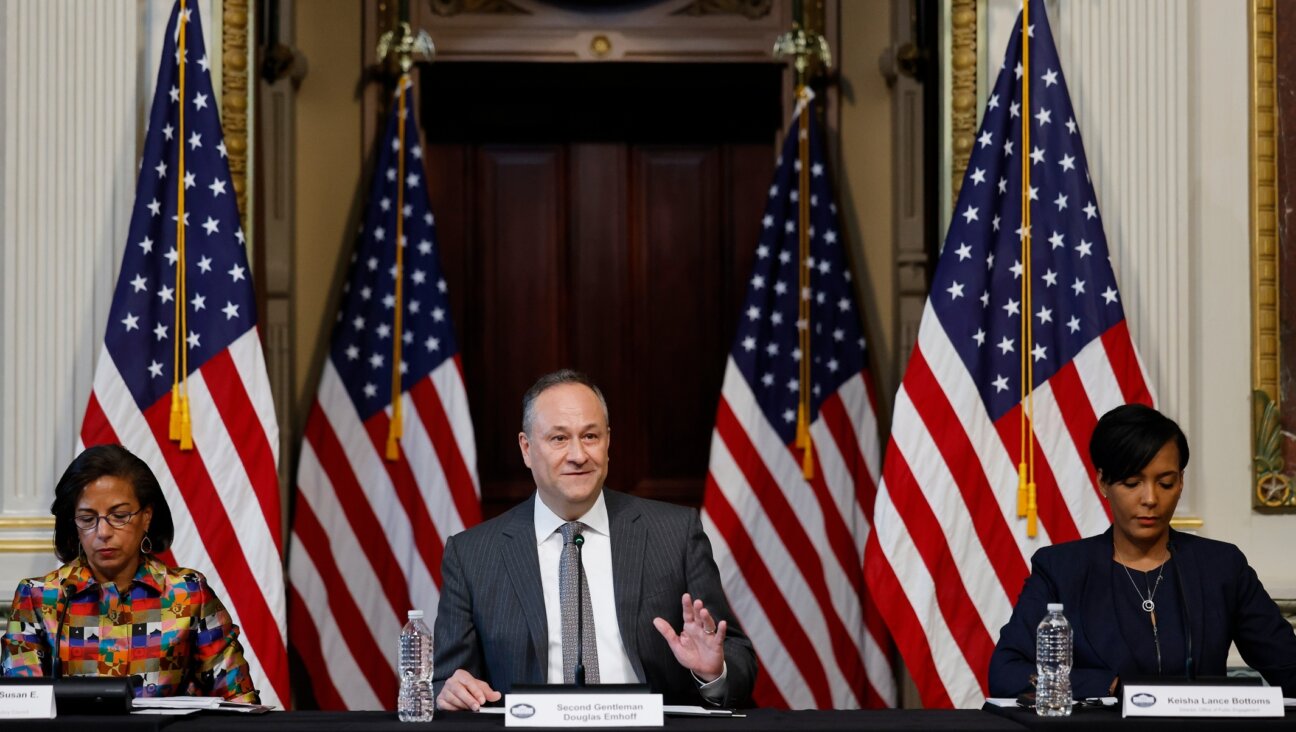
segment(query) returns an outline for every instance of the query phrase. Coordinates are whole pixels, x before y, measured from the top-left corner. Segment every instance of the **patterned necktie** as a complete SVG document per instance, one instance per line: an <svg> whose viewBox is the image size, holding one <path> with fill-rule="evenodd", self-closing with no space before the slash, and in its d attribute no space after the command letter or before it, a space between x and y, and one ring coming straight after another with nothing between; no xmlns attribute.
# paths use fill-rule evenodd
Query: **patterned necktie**
<svg viewBox="0 0 1296 732"><path fill-rule="evenodd" d="M577 664L578 628L578 617L581 618L583 642L583 658L587 683L599 683L599 668L594 623L588 585L583 570L578 563L578 549L573 540L585 527L581 522L568 522L560 527L564 544L560 559L559 587L561 610L563 665L564 683L575 683L575 669Z"/></svg>

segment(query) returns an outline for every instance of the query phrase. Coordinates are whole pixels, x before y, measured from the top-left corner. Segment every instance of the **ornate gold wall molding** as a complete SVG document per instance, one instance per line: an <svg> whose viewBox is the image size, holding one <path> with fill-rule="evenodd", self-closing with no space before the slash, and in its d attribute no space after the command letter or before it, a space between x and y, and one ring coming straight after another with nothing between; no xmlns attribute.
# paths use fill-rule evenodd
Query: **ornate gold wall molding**
<svg viewBox="0 0 1296 732"><path fill-rule="evenodd" d="M975 139L978 107L977 84L977 13L976 0L951 0L951 36L952 40L951 57L951 207L957 200Z"/></svg>
<svg viewBox="0 0 1296 732"><path fill-rule="evenodd" d="M1251 219L1252 365L1253 407L1253 484L1251 494L1252 508L1266 512L1296 512L1296 495L1292 490L1283 455L1283 445L1280 379L1281 368L1280 313L1280 242L1278 226L1278 142L1276 18L1274 0L1252 0L1249 15L1251 57L1249 143Z"/></svg>
<svg viewBox="0 0 1296 732"><path fill-rule="evenodd" d="M1278 335L1278 276L1276 132L1277 128L1274 20L1273 0L1253 0L1250 13L1251 40L1250 191L1251 195L1253 340L1252 379L1254 388L1264 392L1277 403L1279 364Z"/></svg>
<svg viewBox="0 0 1296 732"><path fill-rule="evenodd" d="M248 81L249 39L249 21L248 0L223 0L221 61L222 67L221 118L233 186L245 234L250 234L247 218L248 181L247 177L249 148L248 135L249 85Z"/></svg>
<svg viewBox="0 0 1296 732"><path fill-rule="evenodd" d="M0 539L0 553L33 554L52 554L54 550L53 539Z"/></svg>
<svg viewBox="0 0 1296 732"><path fill-rule="evenodd" d="M53 530L55 522L53 516L11 516L7 517L0 517L0 531L9 530L20 530L24 531L39 530Z"/></svg>

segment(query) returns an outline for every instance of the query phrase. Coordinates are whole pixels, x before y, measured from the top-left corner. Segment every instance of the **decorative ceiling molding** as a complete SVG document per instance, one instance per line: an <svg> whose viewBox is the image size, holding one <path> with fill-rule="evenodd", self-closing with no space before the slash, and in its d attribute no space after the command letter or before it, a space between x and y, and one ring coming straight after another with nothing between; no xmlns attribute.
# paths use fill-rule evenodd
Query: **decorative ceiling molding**
<svg viewBox="0 0 1296 732"><path fill-rule="evenodd" d="M551 61L774 62L771 52L775 39L791 26L791 0L662 0L650 3L638 2L591 4L542 0L415 0L411 5L411 25L428 32L433 39L439 61Z"/></svg>
<svg viewBox="0 0 1296 732"><path fill-rule="evenodd" d="M428 0L427 6L434 15L445 17L451 17L466 14L501 15L531 15L529 11L508 0Z"/></svg>
<svg viewBox="0 0 1296 732"><path fill-rule="evenodd" d="M773 0L695 0L684 7L675 11L673 15L703 16L710 15L738 15L751 19L762 18L770 14L774 6Z"/></svg>

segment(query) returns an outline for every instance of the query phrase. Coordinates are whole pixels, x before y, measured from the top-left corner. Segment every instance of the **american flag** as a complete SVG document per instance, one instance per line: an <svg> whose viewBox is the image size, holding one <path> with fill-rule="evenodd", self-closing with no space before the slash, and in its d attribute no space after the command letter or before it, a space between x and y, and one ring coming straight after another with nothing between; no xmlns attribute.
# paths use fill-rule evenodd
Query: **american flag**
<svg viewBox="0 0 1296 732"><path fill-rule="evenodd" d="M288 698L280 499L277 473L278 431L256 319L255 303L242 232L205 51L197 3L177 3L170 16L145 140L129 234L80 438L83 446L118 442L145 460L158 476L175 521L175 542L163 561L203 572L240 626L245 653L263 702L280 705ZM183 450L170 436L173 382L180 346L187 352L187 392L191 415L193 450ZM184 187L184 247L177 237L180 185ZM179 18L183 17L184 51L179 53ZM183 306L186 322L176 325L177 303Z"/></svg>
<svg viewBox="0 0 1296 732"><path fill-rule="evenodd" d="M418 130L406 77L401 83L377 155L369 198L351 262L317 397L307 422L299 465L289 560L291 643L307 670L316 702L324 709L392 709L398 696L397 641L409 608L424 609L430 626L438 604L444 539L481 520L474 438L467 397L450 318L447 285L441 269ZM387 459L397 341L399 350L401 429L397 459Z"/></svg>
<svg viewBox="0 0 1296 732"><path fill-rule="evenodd" d="M785 141L767 203L753 271L724 378L713 439L702 515L733 610L752 640L763 668L754 695L758 706L847 708L893 705L895 690L885 629L866 592L862 572L863 551L869 530L879 463L878 429L865 341L833 195L821 130L811 107L807 110L809 206L809 281L803 292L800 280L799 206L801 169L799 115ZM814 449L810 479L803 470L803 451L795 446L802 387L809 389L809 431ZM801 384L801 360L810 359L810 384ZM809 326L809 355L802 353L799 333ZM809 319L800 313L801 298L808 298Z"/></svg>
<svg viewBox="0 0 1296 732"><path fill-rule="evenodd" d="M1029 63L1023 62L1020 16L989 100L932 284L915 347L898 393L866 561L868 584L927 707L979 707L985 699L989 656L1028 574L1029 558L1039 547L1101 533L1110 523L1086 449L1096 418L1121 403L1154 401L1148 380L1129 333L1076 120L1042 3L1032 0L1029 7ZM1027 521L1018 517L1018 467L1022 454L1022 357L1028 354L1033 368L1033 457L1038 496L1038 536L1027 537ZM1029 156L1030 270L1022 258L1022 156ZM1033 319L1033 343L1022 343L1022 318ZM1022 114L1030 117L1029 150L1022 145ZM1022 296L1022 278L1030 274L1029 310ZM1022 80L1029 81L1029 107L1022 107Z"/></svg>

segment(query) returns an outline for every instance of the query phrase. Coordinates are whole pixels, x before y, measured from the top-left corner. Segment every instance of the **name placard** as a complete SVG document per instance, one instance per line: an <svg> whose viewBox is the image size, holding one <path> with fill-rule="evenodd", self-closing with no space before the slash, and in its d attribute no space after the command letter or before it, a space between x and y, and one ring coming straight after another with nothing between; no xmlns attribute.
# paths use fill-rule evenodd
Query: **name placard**
<svg viewBox="0 0 1296 732"><path fill-rule="evenodd" d="M1180 685L1126 685L1124 689L1122 701L1122 717L1284 717L1284 710L1281 688L1256 686Z"/></svg>
<svg viewBox="0 0 1296 732"><path fill-rule="evenodd" d="M26 684L0 687L0 719L55 719L56 709L53 685L49 684Z"/></svg>
<svg viewBox="0 0 1296 732"><path fill-rule="evenodd" d="M624 693L607 694L587 693L576 694L528 693L510 693L505 696L504 713L506 727L600 727L663 726L664 722L662 694Z"/></svg>

